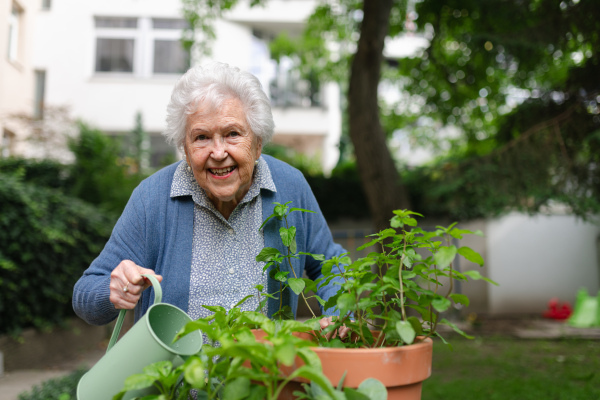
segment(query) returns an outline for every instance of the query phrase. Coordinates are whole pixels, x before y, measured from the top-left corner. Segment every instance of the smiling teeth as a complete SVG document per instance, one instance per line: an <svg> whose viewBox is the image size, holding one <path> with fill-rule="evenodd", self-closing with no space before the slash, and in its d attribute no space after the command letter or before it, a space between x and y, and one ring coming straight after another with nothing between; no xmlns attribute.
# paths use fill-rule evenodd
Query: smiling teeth
<svg viewBox="0 0 600 400"><path fill-rule="evenodd" d="M230 167L218 169L210 169L211 173L218 176L223 176L229 173L235 169L235 165Z"/></svg>

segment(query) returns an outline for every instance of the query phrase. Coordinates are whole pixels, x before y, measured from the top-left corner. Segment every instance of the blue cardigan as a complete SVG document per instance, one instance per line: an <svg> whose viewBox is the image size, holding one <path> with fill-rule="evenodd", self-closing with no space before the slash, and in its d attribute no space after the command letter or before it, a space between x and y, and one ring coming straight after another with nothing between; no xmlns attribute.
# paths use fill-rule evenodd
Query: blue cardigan
<svg viewBox="0 0 600 400"><path fill-rule="evenodd" d="M163 276L162 284L163 302L172 304L188 312L192 248L194 203L191 196L170 198L171 185L178 162L159 171L143 181L133 192L106 245L75 285L73 296L73 308L78 316L93 325L104 325L117 317L118 313L109 299L110 272L124 259L128 259ZM291 201L290 206L311 210L317 213L292 212L288 218L289 223L297 228L297 251L325 255L326 259L344 253L344 249L333 241L331 233L308 184L300 171L272 157L263 155L270 169L277 191L261 190L263 220L273 213L274 201L282 204ZM314 280L321 276L321 263L303 255L291 261L298 277L306 271L308 277ZM281 222L273 217L264 228L265 247L274 247L286 254L278 232ZM135 309L135 321L139 319L153 302L154 292L146 289ZM287 289L283 294L284 304L290 305L295 315L299 296ZM317 290L317 295L326 300L340 288L332 283ZM269 299L267 306L268 314L272 315L280 307L277 300ZM275 293L279 288L279 283L268 277L268 293Z"/></svg>

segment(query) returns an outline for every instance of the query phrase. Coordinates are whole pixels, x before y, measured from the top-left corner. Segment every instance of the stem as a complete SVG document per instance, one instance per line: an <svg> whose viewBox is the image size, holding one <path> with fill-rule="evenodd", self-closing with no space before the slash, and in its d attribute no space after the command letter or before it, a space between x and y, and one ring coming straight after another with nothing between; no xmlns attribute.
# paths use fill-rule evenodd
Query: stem
<svg viewBox="0 0 600 400"><path fill-rule="evenodd" d="M407 245L406 238L406 231L405 233L403 243L403 251L400 262L399 275L400 295L401 311L403 320L406 321L407 319L404 302L404 291L402 275L403 270L404 260L406 256L406 249Z"/></svg>
<svg viewBox="0 0 600 400"><path fill-rule="evenodd" d="M291 263L291 251L290 247L286 246L288 254L287 260L291 270L293 274L296 279L298 278L296 273ZM306 305L309 310L314 318L316 318L316 316L309 304L304 294L303 290L300 294ZM285 218L285 224L287 229L289 229L287 218L287 215Z"/></svg>

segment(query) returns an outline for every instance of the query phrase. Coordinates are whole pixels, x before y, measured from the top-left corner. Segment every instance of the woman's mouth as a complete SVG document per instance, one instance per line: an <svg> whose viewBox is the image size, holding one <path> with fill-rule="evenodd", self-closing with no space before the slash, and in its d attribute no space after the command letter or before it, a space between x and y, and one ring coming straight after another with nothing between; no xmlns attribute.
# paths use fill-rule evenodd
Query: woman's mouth
<svg viewBox="0 0 600 400"><path fill-rule="evenodd" d="M209 169L210 173L216 176L223 177L221 176L225 176L237 168L237 166L229 166L231 167L221 168L211 168Z"/></svg>

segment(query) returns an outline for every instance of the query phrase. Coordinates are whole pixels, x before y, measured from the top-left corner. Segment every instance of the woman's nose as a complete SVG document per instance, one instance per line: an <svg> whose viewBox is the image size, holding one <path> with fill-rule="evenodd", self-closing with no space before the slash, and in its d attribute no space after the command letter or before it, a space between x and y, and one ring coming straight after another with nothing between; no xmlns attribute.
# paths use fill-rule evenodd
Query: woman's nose
<svg viewBox="0 0 600 400"><path fill-rule="evenodd" d="M226 150L226 146L224 141L223 138L218 137L214 137L213 144L211 153L211 157L215 159L216 160L224 160L228 155L227 151Z"/></svg>

